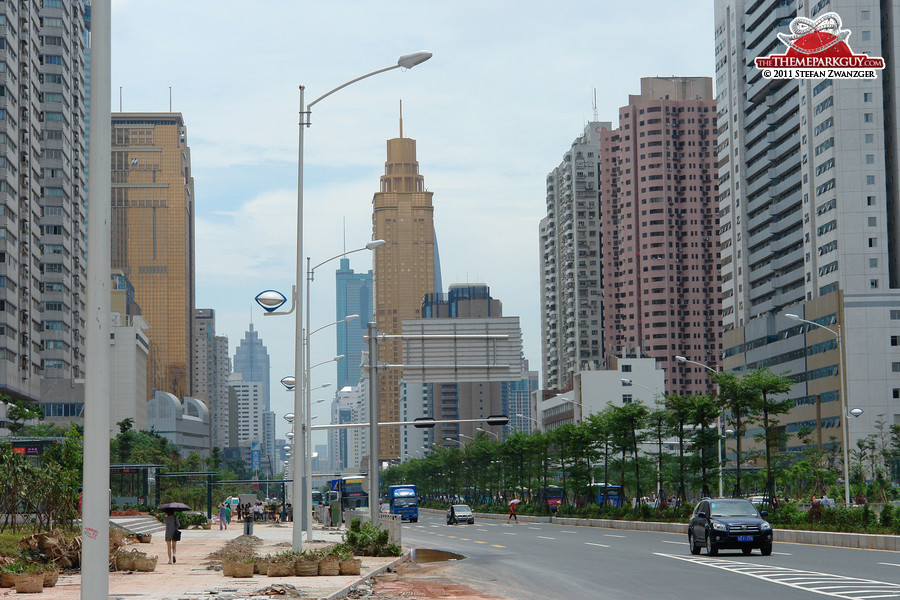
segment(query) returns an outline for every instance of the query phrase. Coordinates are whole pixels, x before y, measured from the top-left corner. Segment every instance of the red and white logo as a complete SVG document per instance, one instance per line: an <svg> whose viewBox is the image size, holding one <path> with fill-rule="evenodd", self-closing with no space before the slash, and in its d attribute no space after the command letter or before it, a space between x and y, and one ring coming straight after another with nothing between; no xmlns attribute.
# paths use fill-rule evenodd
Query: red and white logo
<svg viewBox="0 0 900 600"><path fill-rule="evenodd" d="M847 42L851 31L843 29L841 19L837 13L828 12L814 20L804 17L797 17L790 23L790 34L778 33L778 37L788 48L785 54L773 54L755 59L756 67L761 70L763 77L767 79L817 79L826 78L849 79L873 79L877 77L877 72L884 69L884 60L880 57L871 57L866 54L854 54Z"/></svg>

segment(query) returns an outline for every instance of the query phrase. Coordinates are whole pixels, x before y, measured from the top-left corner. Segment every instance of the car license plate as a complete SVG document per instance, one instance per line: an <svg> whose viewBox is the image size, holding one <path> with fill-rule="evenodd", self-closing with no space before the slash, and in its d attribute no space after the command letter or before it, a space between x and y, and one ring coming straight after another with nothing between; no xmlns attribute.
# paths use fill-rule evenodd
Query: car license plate
<svg viewBox="0 0 900 600"><path fill-rule="evenodd" d="M740 535L742 536L738 536L738 541L741 542L752 542L753 540L753 536L749 535Z"/></svg>

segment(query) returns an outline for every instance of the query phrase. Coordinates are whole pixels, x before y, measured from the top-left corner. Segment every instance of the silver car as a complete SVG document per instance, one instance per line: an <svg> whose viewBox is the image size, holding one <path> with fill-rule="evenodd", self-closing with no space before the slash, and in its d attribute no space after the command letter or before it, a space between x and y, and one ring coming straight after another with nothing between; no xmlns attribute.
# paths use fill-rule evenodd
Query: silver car
<svg viewBox="0 0 900 600"><path fill-rule="evenodd" d="M460 523L474 524L474 514L468 505L462 504L454 504L453 508L457 521ZM449 510L446 515L447 525L451 524L451 514Z"/></svg>

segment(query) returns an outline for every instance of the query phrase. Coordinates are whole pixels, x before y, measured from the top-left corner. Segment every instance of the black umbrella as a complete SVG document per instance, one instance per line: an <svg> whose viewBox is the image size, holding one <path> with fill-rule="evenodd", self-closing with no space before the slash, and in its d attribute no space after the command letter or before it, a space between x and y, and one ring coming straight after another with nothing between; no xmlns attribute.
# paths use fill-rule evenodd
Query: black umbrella
<svg viewBox="0 0 900 600"><path fill-rule="evenodd" d="M192 510L189 506L183 503L177 502L169 502L171 503L161 504L157 507L162 510L187 511Z"/></svg>

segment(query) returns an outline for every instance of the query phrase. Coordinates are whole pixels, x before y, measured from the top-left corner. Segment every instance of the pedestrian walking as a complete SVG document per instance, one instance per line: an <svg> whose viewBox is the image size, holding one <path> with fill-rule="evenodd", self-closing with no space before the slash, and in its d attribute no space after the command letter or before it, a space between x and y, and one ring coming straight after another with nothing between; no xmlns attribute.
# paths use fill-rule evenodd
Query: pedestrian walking
<svg viewBox="0 0 900 600"><path fill-rule="evenodd" d="M517 524L517 517L516 512L517 502L511 501L509 504L509 513L507 523L514 519Z"/></svg>
<svg viewBox="0 0 900 600"><path fill-rule="evenodd" d="M232 512L229 504L226 503L224 506L225 510L226 523L226 527L225 527L227 530L227 525L231 523L232 517Z"/></svg>
<svg viewBox="0 0 900 600"><path fill-rule="evenodd" d="M226 508L224 504L220 504L218 510L218 516L220 531L226 529L227 529L227 525Z"/></svg>
<svg viewBox="0 0 900 600"><path fill-rule="evenodd" d="M181 537L180 529L181 525L174 509L168 508L165 511L164 523L165 527L165 539L168 557L168 563L172 564L176 562L176 546L177 542Z"/></svg>
<svg viewBox="0 0 900 600"><path fill-rule="evenodd" d="M456 515L454 506L451 502L450 506L449 515L449 524L452 525L458 525L458 519Z"/></svg>

